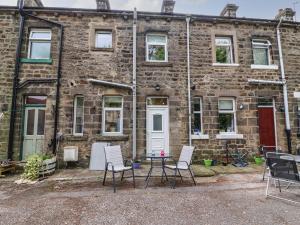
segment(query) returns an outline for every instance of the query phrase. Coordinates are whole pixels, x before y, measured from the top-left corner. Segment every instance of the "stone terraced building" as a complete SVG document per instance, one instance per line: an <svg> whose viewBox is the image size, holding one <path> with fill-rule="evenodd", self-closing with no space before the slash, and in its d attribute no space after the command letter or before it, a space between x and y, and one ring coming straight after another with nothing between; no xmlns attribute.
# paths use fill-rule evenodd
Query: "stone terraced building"
<svg viewBox="0 0 300 225"><path fill-rule="evenodd" d="M15 7L0 6L0 116L0 159L24 160L28 154L43 152L56 152L61 155L65 146L77 146L79 150L79 161L84 165L88 164L93 142L104 142L121 145L125 155L139 158L150 152L164 150L177 157L182 146L190 143L196 147L193 159L197 160L207 157L220 159L225 155L226 143L232 149L256 153L259 145L280 146L283 150L296 152L299 143L300 103L300 24L293 21L294 12L290 9L280 10L275 20L236 18L237 5L228 4L219 16L187 15L173 13L175 1L163 0L162 11L158 13L110 10L109 1L97 0L97 9L47 8L38 0L25 1L25 9ZM59 143L55 141L58 132L62 137ZM135 92L136 96L136 113L135 108Z"/></svg>

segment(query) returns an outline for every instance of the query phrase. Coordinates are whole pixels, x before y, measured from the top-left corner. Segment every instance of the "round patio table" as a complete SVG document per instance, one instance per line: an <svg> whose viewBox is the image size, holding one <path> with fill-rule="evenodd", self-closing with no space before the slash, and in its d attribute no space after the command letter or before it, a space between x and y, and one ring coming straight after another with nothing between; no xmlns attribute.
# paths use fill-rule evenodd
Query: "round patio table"
<svg viewBox="0 0 300 225"><path fill-rule="evenodd" d="M168 179L165 170L165 163L166 159L168 159L172 158L172 156L168 154L162 155L158 154L160 153L153 154L153 153L151 154L146 154L146 159L150 159L151 165L147 176L145 180L146 183L145 188L147 188L152 174L153 168L157 167L161 167L162 171L161 182L163 181L163 176L165 176L167 181L168 181ZM161 165L159 166L154 166L154 161L161 161Z"/></svg>

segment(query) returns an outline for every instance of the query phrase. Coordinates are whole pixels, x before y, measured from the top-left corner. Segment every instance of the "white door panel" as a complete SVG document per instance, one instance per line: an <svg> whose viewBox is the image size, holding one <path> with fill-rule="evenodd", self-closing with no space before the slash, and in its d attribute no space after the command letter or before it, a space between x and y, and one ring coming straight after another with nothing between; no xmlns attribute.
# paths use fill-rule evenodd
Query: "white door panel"
<svg viewBox="0 0 300 225"><path fill-rule="evenodd" d="M161 150L164 150L166 154L169 154L169 112L168 107L163 106L165 107L147 107L147 153L160 153Z"/></svg>

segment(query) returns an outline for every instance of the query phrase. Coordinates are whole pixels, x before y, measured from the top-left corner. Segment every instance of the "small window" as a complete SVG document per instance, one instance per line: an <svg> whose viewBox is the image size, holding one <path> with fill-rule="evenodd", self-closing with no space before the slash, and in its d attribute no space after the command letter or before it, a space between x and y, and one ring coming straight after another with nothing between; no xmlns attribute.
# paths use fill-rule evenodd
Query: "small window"
<svg viewBox="0 0 300 225"><path fill-rule="evenodd" d="M146 61L153 62L166 62L168 61L167 42L167 37L166 35L150 34L146 36Z"/></svg>
<svg viewBox="0 0 300 225"><path fill-rule="evenodd" d="M112 32L110 31L97 31L96 34L95 43L95 47L98 48L104 48L109 49L107 48L112 48Z"/></svg>
<svg viewBox="0 0 300 225"><path fill-rule="evenodd" d="M50 59L51 49L51 31L49 30L32 30L30 33L29 41L28 58L33 59Z"/></svg>
<svg viewBox="0 0 300 225"><path fill-rule="evenodd" d="M233 52L232 38L230 37L216 37L215 39L216 59L216 63L228 64L232 64L234 63Z"/></svg>
<svg viewBox="0 0 300 225"><path fill-rule="evenodd" d="M74 120L73 125L74 123L73 130L73 134L75 135L79 135L79 136L83 135L84 119L84 97L82 96L76 96L74 100Z"/></svg>
<svg viewBox="0 0 300 225"><path fill-rule="evenodd" d="M272 64L271 55L271 47L272 47L271 43L267 40L252 40L253 56L253 61L255 65L270 65Z"/></svg>
<svg viewBox="0 0 300 225"><path fill-rule="evenodd" d="M122 134L123 132L123 98L119 96L105 96L103 100L103 122L102 124L103 134L112 134L110 135L117 134Z"/></svg>
<svg viewBox="0 0 300 225"><path fill-rule="evenodd" d="M236 131L236 115L235 100L230 98L221 98L223 99L219 99L219 125L220 133L235 133Z"/></svg>
<svg viewBox="0 0 300 225"><path fill-rule="evenodd" d="M167 106L168 104L168 98L160 97L151 97L147 98L147 105L150 106Z"/></svg>
<svg viewBox="0 0 300 225"><path fill-rule="evenodd" d="M202 133L202 99L198 97L193 99L193 120L192 127L193 133L194 135L198 135Z"/></svg>
<svg viewBox="0 0 300 225"><path fill-rule="evenodd" d="M25 104L30 105L46 105L47 97L48 96L27 96L25 100Z"/></svg>
<svg viewBox="0 0 300 225"><path fill-rule="evenodd" d="M160 114L154 114L153 117L153 132L162 132L163 130L163 116Z"/></svg>

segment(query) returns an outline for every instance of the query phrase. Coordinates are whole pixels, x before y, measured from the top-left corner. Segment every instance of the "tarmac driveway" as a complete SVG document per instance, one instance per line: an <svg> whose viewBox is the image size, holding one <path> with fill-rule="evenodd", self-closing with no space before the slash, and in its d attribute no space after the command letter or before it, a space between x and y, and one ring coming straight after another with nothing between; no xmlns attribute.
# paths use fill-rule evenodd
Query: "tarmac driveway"
<svg viewBox="0 0 300 225"><path fill-rule="evenodd" d="M272 199L265 199L264 194L265 183L260 182L261 175L255 174L236 174L232 175L221 175L210 178L197 178L198 185L194 187L188 180L173 190L166 184L160 184L159 179L150 181L149 188L144 189L144 182L142 178L138 178L137 188L133 189L129 179L118 187L116 195L113 192L109 182L104 188L99 180L77 181L46 181L33 185L18 185L8 182L0 184L0 225L19 224L41 225L46 224L57 225L66 224L108 224L121 225L132 224L137 225L146 224L169 225L185 224L189 225L198 224L228 224L232 225L239 224L273 224L299 224L300 218L300 206Z"/></svg>

